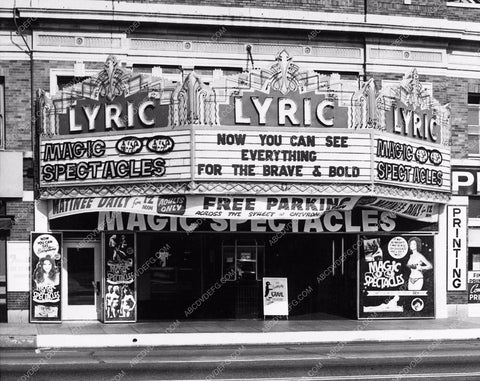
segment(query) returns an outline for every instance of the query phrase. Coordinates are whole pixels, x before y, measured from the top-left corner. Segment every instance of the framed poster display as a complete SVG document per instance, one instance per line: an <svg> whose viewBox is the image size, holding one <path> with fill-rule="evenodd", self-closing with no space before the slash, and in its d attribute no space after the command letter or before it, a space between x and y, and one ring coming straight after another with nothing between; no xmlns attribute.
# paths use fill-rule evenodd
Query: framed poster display
<svg viewBox="0 0 480 381"><path fill-rule="evenodd" d="M397 235L383 235L361 236L359 240L359 302L358 317L371 319L434 318L434 236L408 235L399 234Z"/></svg>
<svg viewBox="0 0 480 381"><path fill-rule="evenodd" d="M31 233L31 277L30 282L31 286L30 299L30 322L61 322L61 283L62 233L38 233Z"/></svg>
<svg viewBox="0 0 480 381"><path fill-rule="evenodd" d="M135 322L137 317L136 275L136 255L135 234L130 232L113 232L104 234L104 285L103 289L104 313L104 323L127 322Z"/></svg>

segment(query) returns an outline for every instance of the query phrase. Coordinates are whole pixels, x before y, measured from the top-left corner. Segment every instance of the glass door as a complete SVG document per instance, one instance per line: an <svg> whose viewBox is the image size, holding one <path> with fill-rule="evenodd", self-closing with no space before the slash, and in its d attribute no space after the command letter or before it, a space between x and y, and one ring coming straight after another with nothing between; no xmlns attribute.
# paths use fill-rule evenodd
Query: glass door
<svg viewBox="0 0 480 381"><path fill-rule="evenodd" d="M65 241L64 246L64 257L62 269L63 289L62 287L63 320L97 320L97 296L100 295L100 268L101 260L100 243L94 242L86 243L83 241Z"/></svg>

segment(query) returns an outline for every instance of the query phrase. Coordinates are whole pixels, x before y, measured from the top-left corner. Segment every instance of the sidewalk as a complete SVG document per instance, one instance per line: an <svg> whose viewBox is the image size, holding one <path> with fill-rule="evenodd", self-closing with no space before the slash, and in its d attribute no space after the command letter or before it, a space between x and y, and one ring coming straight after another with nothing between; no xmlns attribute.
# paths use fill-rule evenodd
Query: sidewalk
<svg viewBox="0 0 480 381"><path fill-rule="evenodd" d="M480 318L466 318L464 319L412 320L292 320L286 321L264 320L179 321L143 322L127 324L103 324L99 322L66 322L59 324L0 324L0 347L37 348L55 347L60 348L82 348L157 346L248 345L339 342L433 340L480 340Z"/></svg>

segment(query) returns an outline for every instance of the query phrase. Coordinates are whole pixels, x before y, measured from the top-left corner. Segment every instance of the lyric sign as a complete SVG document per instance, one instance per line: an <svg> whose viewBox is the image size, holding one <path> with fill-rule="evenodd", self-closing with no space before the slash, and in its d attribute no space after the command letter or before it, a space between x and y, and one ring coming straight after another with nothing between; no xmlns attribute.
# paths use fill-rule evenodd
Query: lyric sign
<svg viewBox="0 0 480 381"><path fill-rule="evenodd" d="M434 249L432 236L392 235L383 235L381 236L365 236L361 238L360 252L359 305L359 318L405 318L434 317L434 296L433 265Z"/></svg>
<svg viewBox="0 0 480 381"><path fill-rule="evenodd" d="M61 285L62 233L31 233L31 271L30 316L30 322L61 322Z"/></svg>
<svg viewBox="0 0 480 381"><path fill-rule="evenodd" d="M273 126L277 127L290 126L330 128L328 127L347 128L348 107L339 107L337 100L327 98L325 94L318 94L314 92L305 93L291 92L284 96L280 91L272 90L269 95L259 91L249 92L244 92L242 96L232 96L230 105L220 105L221 125L229 125Z"/></svg>

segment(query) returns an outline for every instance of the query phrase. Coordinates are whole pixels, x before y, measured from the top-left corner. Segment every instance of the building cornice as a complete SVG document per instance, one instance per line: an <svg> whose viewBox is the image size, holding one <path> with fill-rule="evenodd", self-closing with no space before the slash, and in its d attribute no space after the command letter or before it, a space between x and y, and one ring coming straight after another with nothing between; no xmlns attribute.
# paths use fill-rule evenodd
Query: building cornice
<svg viewBox="0 0 480 381"><path fill-rule="evenodd" d="M186 24L197 24L219 26L259 27L268 28L313 30L367 33L385 35L405 35L480 41L480 23L430 18L405 17L368 14L314 12L277 9L205 6L178 4L163 4L116 2L101 0L85 0L80 2L73 0L4 0L0 6L0 18L11 18L13 7L18 9L22 18L43 19L68 19L108 21Z"/></svg>

